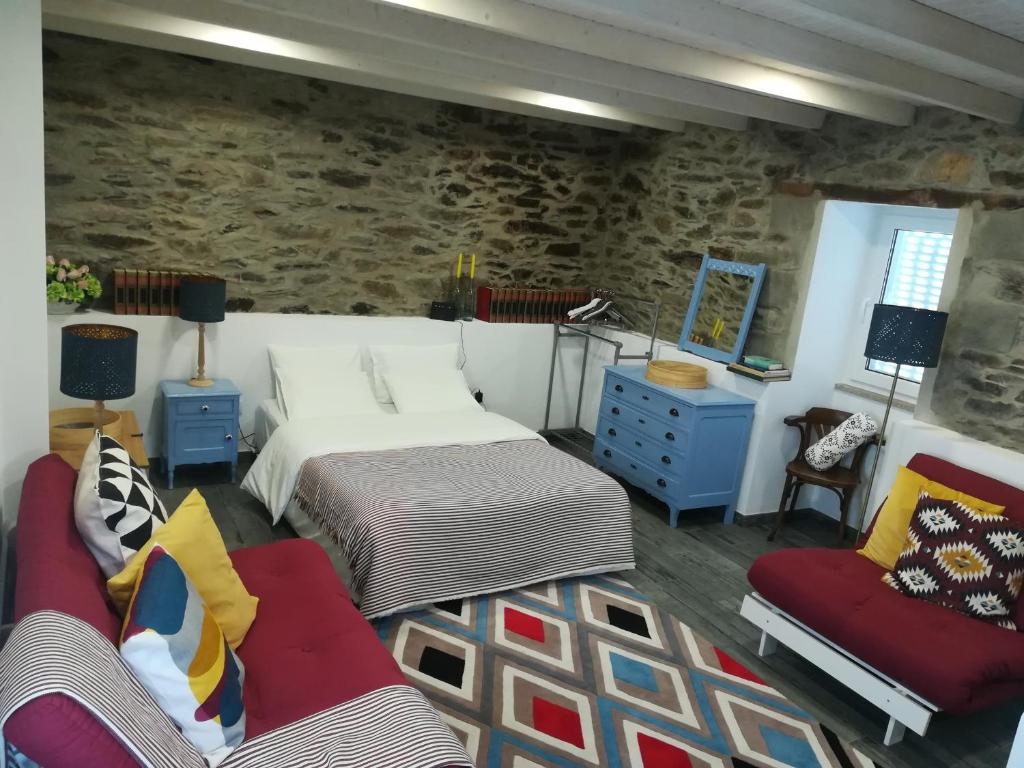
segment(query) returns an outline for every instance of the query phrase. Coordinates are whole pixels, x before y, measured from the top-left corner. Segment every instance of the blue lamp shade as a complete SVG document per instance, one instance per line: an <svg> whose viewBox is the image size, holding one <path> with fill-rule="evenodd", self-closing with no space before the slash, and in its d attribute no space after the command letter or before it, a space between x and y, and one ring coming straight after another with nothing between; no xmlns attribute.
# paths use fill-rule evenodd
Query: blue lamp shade
<svg viewBox="0 0 1024 768"><path fill-rule="evenodd" d="M224 279L208 276L190 276L182 279L180 287L179 306L179 317L187 321L202 323L212 323L221 322L225 319L226 285Z"/></svg>
<svg viewBox="0 0 1024 768"><path fill-rule="evenodd" d="M875 360L918 367L933 368L938 365L943 337L949 313L919 308L885 304L877 304L874 308L865 349L865 357Z"/></svg>
<svg viewBox="0 0 1024 768"><path fill-rule="evenodd" d="M129 397L135 393L137 347L138 335L135 330L123 327L103 324L77 324L66 326L62 329L60 391L68 396L95 401L115 400Z"/></svg>

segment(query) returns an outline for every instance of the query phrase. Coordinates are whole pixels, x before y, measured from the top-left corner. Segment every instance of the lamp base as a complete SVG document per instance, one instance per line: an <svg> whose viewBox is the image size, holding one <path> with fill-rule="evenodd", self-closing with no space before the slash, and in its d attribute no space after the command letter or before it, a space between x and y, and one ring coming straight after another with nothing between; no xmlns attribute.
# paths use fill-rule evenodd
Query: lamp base
<svg viewBox="0 0 1024 768"><path fill-rule="evenodd" d="M193 377L187 381L188 386L205 388L213 386L215 380L203 377Z"/></svg>

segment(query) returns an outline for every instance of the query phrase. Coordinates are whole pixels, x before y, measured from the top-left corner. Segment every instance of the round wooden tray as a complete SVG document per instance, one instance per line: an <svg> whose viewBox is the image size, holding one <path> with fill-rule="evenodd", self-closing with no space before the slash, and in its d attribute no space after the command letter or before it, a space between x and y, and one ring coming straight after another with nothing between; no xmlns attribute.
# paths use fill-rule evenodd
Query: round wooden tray
<svg viewBox="0 0 1024 768"><path fill-rule="evenodd" d="M93 408L72 408L50 411L49 422L50 450L58 452L83 452L95 434ZM104 410L103 432L120 440L121 422L120 416L114 411Z"/></svg>
<svg viewBox="0 0 1024 768"><path fill-rule="evenodd" d="M708 370L701 366L682 362L657 360L649 363L646 370L645 378L657 384L670 387L693 389L706 388Z"/></svg>

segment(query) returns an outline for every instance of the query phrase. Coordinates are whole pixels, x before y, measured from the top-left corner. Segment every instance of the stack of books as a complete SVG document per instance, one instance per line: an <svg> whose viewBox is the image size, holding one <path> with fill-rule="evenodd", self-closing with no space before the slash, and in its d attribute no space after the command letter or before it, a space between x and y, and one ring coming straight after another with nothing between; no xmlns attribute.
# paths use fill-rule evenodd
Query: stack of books
<svg viewBox="0 0 1024 768"><path fill-rule="evenodd" d="M476 318L493 323L555 323L567 321L566 315L569 310L587 303L591 298L590 292L582 290L563 290L512 288L484 287L478 288L476 299Z"/></svg>
<svg viewBox="0 0 1024 768"><path fill-rule="evenodd" d="M177 315L181 277L186 276L194 276L199 273L118 268L113 271L114 303L115 314L162 315Z"/></svg>
<svg viewBox="0 0 1024 768"><path fill-rule="evenodd" d="M741 362L733 363L728 366L728 370L734 373L763 382L787 381L791 379L791 371L785 367L781 361L770 358L758 356L744 356Z"/></svg>

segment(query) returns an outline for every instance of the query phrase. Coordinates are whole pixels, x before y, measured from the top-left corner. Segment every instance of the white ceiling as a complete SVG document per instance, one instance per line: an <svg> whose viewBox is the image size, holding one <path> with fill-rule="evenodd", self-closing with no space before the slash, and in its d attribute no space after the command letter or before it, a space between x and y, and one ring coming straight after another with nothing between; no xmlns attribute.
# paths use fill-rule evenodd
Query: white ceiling
<svg viewBox="0 0 1024 768"><path fill-rule="evenodd" d="M676 132L692 122L742 130L751 117L808 128L819 127L829 111L896 125L910 124L917 105L938 105L1007 123L1019 121L1024 93L1024 5L1017 0L531 0L72 0L43 0L44 27L405 93L621 130L640 125Z"/></svg>

